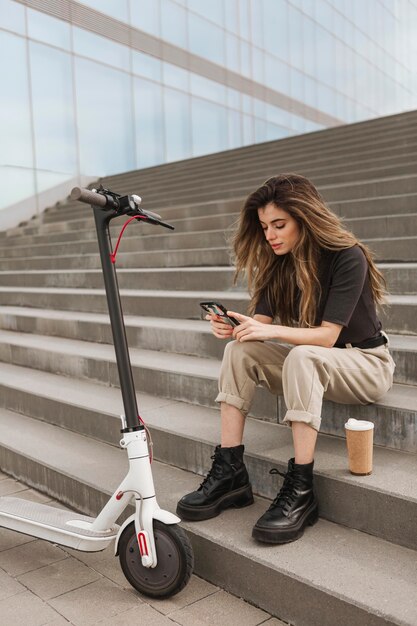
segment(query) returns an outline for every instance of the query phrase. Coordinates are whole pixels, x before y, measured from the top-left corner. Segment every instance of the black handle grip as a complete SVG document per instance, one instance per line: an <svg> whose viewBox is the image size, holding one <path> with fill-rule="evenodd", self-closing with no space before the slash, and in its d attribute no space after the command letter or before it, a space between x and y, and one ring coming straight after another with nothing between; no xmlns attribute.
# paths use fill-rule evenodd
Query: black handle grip
<svg viewBox="0 0 417 626"><path fill-rule="evenodd" d="M78 187L74 187L71 192L70 196L71 200L75 200L89 204L97 206L104 207L107 205L107 201L106 197L93 191L86 189Z"/></svg>

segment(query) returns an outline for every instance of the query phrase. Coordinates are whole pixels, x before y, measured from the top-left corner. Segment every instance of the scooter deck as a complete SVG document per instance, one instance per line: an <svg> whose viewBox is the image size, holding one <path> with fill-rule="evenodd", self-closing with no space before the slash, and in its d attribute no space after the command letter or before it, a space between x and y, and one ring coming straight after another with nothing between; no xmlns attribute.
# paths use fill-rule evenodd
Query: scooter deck
<svg viewBox="0 0 417 626"><path fill-rule="evenodd" d="M13 497L0 497L0 525L7 528L69 547L84 551L97 551L104 550L117 535L119 526L115 524L110 528L103 531L92 530L91 526L96 519L87 516L64 510L51 506Z"/></svg>

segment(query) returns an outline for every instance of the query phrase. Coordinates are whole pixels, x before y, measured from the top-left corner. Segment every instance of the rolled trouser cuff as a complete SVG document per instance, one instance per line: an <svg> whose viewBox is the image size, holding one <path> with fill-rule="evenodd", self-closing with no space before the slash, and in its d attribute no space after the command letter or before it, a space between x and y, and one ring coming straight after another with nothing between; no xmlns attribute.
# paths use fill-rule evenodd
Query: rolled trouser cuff
<svg viewBox="0 0 417 626"><path fill-rule="evenodd" d="M303 422L307 424L316 430L319 431L321 423L321 417L313 414L306 411L296 410L288 410L283 420L283 422L291 426L291 422Z"/></svg>
<svg viewBox="0 0 417 626"><path fill-rule="evenodd" d="M223 402L232 406L236 408L241 411L244 416L248 414L250 407L249 403L241 398L240 397L229 394L220 391L215 400L215 401L219 403Z"/></svg>

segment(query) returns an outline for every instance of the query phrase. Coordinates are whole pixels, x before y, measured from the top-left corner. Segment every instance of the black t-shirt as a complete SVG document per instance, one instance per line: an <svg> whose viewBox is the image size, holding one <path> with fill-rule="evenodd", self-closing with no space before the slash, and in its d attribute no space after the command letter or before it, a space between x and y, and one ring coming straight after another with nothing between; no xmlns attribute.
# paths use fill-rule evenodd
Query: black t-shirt
<svg viewBox="0 0 417 626"><path fill-rule="evenodd" d="M323 249L319 261L319 278L322 291L317 311L315 326L320 326L322 321L332 322L343 326L336 343L358 343L378 335L382 325L377 316L376 309L369 283L367 259L359 246L355 246L335 252ZM275 318L274 312L268 304L266 297L261 297L254 314L260 314ZM297 295L296 310L300 297L300 291Z"/></svg>

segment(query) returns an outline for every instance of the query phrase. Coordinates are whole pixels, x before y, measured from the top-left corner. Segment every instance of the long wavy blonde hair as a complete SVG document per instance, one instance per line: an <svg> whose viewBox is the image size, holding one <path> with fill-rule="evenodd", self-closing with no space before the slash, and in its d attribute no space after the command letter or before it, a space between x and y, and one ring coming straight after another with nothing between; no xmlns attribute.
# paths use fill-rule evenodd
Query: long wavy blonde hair
<svg viewBox="0 0 417 626"><path fill-rule="evenodd" d="M293 173L277 175L269 179L248 197L241 211L236 232L232 237L232 244L236 269L235 276L235 284L241 272L246 275L249 291L252 297L248 313L252 316L261 297L265 297L282 325L309 327L314 326L321 292L318 271L318 267L321 250L337 251L357 245L361 248L368 262L368 273L371 290L375 304L386 304L386 281L374 263L371 251L343 226L342 222L326 205L323 199L315 187L307 178ZM276 256L266 240L258 216L258 209L263 208L270 202L291 215L296 221L300 230L299 239L290 253ZM296 304L297 287L300 291L299 310L295 310Z"/></svg>

